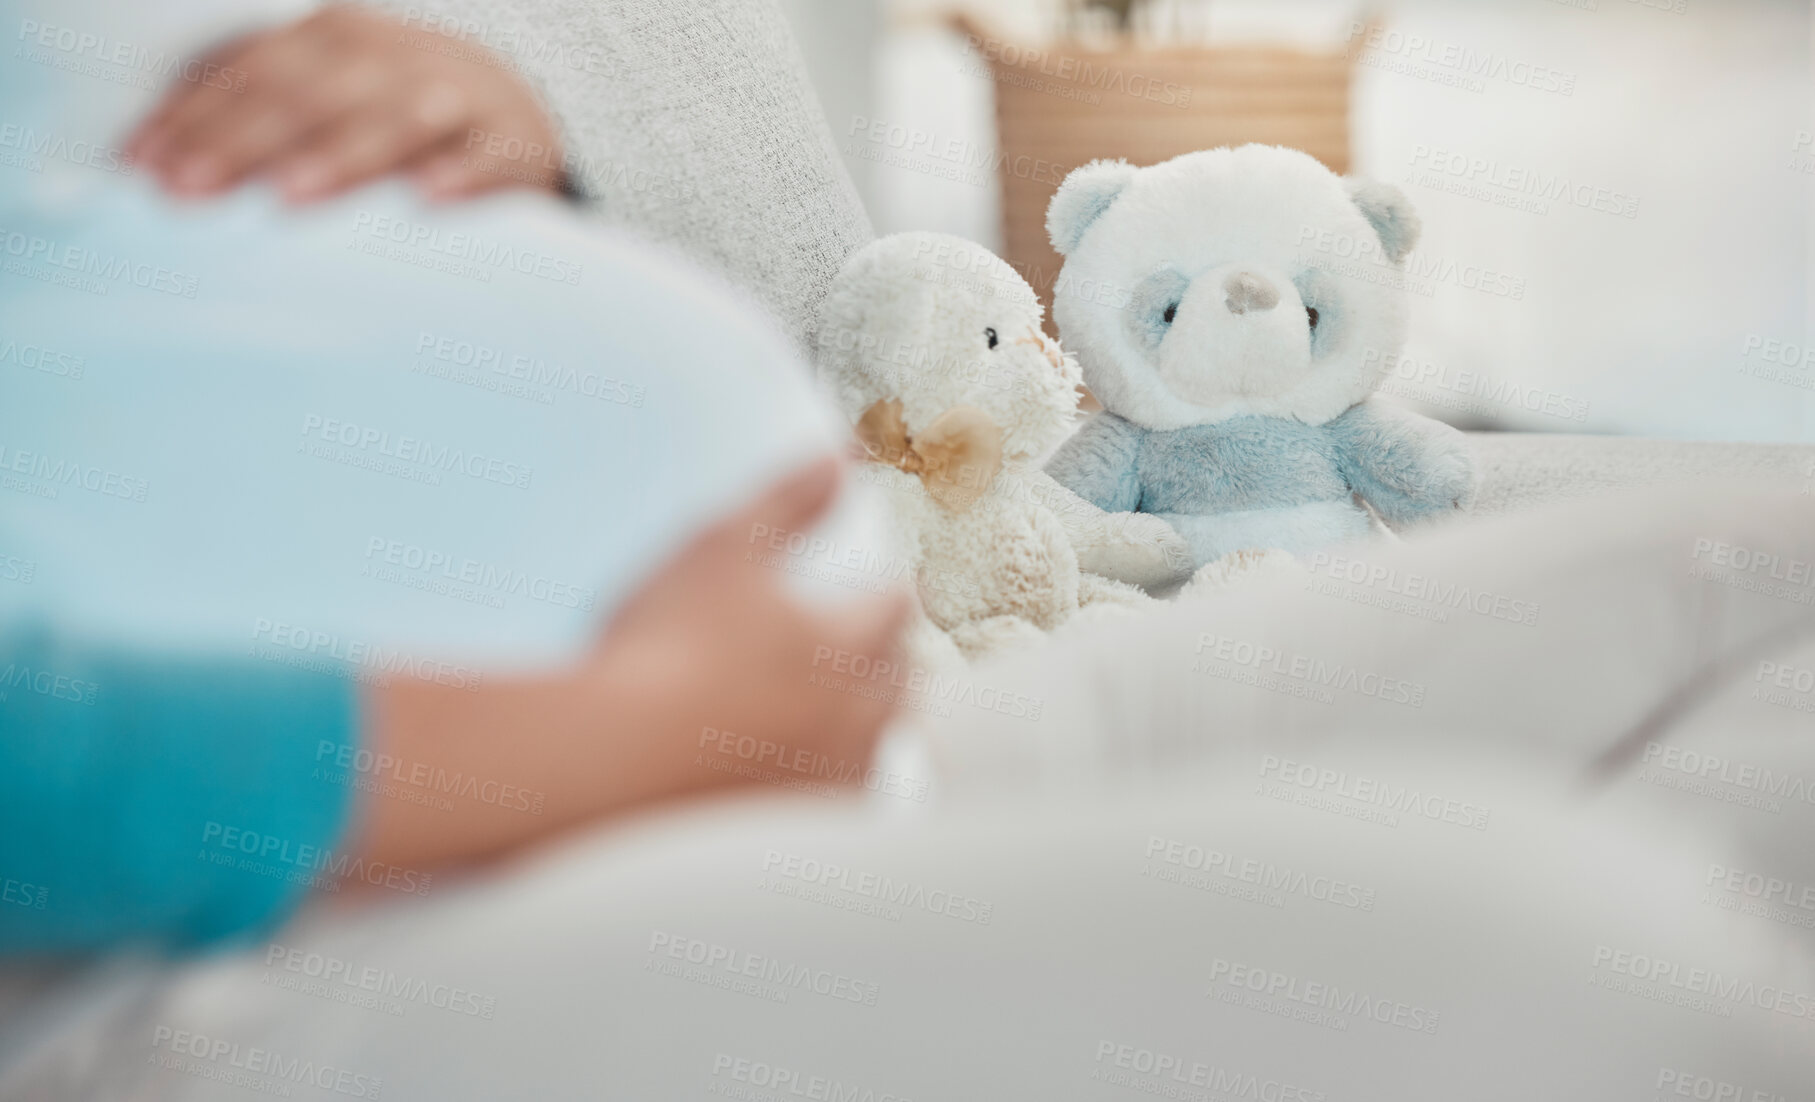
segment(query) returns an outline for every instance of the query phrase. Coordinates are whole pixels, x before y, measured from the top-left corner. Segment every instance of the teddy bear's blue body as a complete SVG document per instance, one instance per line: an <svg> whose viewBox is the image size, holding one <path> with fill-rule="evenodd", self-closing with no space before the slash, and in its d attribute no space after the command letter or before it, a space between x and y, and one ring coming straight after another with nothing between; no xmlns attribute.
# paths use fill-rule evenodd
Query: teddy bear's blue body
<svg viewBox="0 0 1815 1102"><path fill-rule="evenodd" d="M1363 403L1322 426L1284 418L1243 416L1171 430L1149 430L1107 411L1095 415L1048 461L1048 474L1105 511L1142 511L1163 517L1190 543L1198 566L1245 548L1275 548L1304 553L1366 534L1370 519L1355 497L1365 497L1389 522L1402 523L1451 509L1467 484L1467 472L1445 463L1433 465L1418 422L1385 408Z"/></svg>

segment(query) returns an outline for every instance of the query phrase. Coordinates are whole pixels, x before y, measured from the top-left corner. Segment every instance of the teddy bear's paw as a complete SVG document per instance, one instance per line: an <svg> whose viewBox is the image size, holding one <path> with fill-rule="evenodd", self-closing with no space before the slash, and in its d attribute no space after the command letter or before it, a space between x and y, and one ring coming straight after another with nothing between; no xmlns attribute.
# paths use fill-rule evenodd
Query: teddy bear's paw
<svg viewBox="0 0 1815 1102"><path fill-rule="evenodd" d="M1303 567L1293 555L1280 549L1246 549L1230 553L1199 568L1180 592L1180 598L1191 599L1220 593L1238 584L1246 584L1266 578L1285 576L1302 572Z"/></svg>
<svg viewBox="0 0 1815 1102"><path fill-rule="evenodd" d="M1437 436L1431 443L1427 467L1429 499L1459 510L1467 510L1473 505L1478 485L1477 460L1467 438L1457 431Z"/></svg>
<svg viewBox="0 0 1815 1102"><path fill-rule="evenodd" d="M1079 605L1081 609L1098 608L1139 609L1153 606L1160 602L1137 586L1087 572L1079 576Z"/></svg>
<svg viewBox="0 0 1815 1102"><path fill-rule="evenodd" d="M950 674L963 669L967 664L966 658L950 633L940 628L924 616L915 616L903 638L903 650L910 667L932 674Z"/></svg>
<svg viewBox="0 0 1815 1102"><path fill-rule="evenodd" d="M1172 526L1158 516L1142 513L1107 514L1103 519L1104 538L1093 547L1080 549L1078 556L1080 568L1107 578L1146 588L1164 585L1181 580L1191 569L1193 560L1190 545Z"/></svg>

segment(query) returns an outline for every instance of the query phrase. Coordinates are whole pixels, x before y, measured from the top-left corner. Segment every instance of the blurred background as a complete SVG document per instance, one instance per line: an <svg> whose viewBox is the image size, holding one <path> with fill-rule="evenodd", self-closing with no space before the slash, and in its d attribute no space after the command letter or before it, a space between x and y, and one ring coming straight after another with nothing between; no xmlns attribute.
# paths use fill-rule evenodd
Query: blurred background
<svg viewBox="0 0 1815 1102"><path fill-rule="evenodd" d="M1252 140L1301 147L1337 169L1396 182L1424 214L1424 240L1408 264L1413 336L1382 390L1395 400L1463 427L1815 443L1815 354L1810 329L1815 253L1815 92L1809 0L1080 0L786 0L838 144L880 233L922 228L964 235L1000 251L1044 294L1058 272L1040 228L1047 199L1068 170L1098 156L1150 164L1193 149Z"/></svg>

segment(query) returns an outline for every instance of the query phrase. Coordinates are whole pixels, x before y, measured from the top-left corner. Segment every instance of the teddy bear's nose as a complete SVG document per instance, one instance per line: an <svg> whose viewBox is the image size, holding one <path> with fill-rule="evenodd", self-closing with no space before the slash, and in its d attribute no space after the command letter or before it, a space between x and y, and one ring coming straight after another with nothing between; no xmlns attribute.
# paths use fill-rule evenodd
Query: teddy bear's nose
<svg viewBox="0 0 1815 1102"><path fill-rule="evenodd" d="M1226 305L1230 312L1239 315L1254 311L1268 311L1279 303L1279 294L1275 287L1263 277L1250 272L1241 272L1231 275L1225 283Z"/></svg>

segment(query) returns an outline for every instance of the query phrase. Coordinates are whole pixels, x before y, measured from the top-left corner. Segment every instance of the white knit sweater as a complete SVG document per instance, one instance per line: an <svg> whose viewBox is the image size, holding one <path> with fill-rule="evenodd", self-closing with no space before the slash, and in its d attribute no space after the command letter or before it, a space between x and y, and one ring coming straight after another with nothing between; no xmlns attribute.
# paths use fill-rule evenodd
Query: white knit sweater
<svg viewBox="0 0 1815 1102"><path fill-rule="evenodd" d="M424 3L376 0L420 31L437 31L491 49L508 60L543 97L563 132L576 185L601 217L683 250L753 295L805 351L820 301L841 263L874 234L843 165L784 18L771 0L435 0Z"/></svg>

